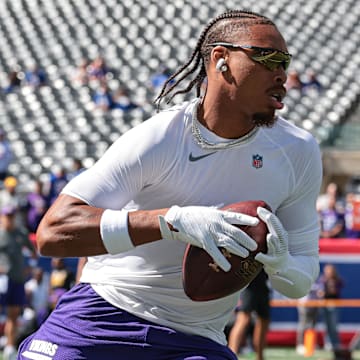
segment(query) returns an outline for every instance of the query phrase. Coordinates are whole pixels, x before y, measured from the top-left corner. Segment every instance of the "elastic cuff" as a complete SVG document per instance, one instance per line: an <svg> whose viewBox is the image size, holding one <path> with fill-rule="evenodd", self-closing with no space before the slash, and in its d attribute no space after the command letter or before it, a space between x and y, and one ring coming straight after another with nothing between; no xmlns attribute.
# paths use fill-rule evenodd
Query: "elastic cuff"
<svg viewBox="0 0 360 360"><path fill-rule="evenodd" d="M134 248L132 241L128 232L128 211L122 210L114 210L106 209L103 213L101 218L100 225L100 232L103 243L108 253L113 255L128 251Z"/></svg>
<svg viewBox="0 0 360 360"><path fill-rule="evenodd" d="M170 208L167 212L164 217L166 221L172 224L174 220L177 215L180 208L179 206L175 205L171 207Z"/></svg>
<svg viewBox="0 0 360 360"><path fill-rule="evenodd" d="M172 235L167 222L166 221L164 216L160 215L158 216L159 222L159 224L161 235L163 239L172 239Z"/></svg>

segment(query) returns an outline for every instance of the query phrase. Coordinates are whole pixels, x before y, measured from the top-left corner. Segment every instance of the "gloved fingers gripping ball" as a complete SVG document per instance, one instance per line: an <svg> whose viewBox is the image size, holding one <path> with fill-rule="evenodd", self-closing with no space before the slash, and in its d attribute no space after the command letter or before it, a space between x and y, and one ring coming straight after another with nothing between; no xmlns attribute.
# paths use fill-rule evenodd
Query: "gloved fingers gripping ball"
<svg viewBox="0 0 360 360"><path fill-rule="evenodd" d="M229 252L229 245L226 249L221 246L227 241L221 236L217 239L217 245L231 267L229 271L225 271L211 254L196 246L189 244L186 249L183 260L183 284L186 295L194 301L203 301L214 300L231 294L238 291L248 285L262 269L263 265L254 259L255 254L259 251L267 252L266 235L268 231L266 224L262 221L257 221L257 223L252 225L245 225L237 224L236 227L241 229L245 233L258 244L256 248L251 247L246 253ZM249 215L253 217L257 217L257 207L260 206L270 208L264 201L244 201L225 206L221 209L227 213L236 213L240 215Z"/></svg>
<svg viewBox="0 0 360 360"><path fill-rule="evenodd" d="M256 242L243 231L232 224L247 226L255 226L259 221L257 218L244 214L220 210L213 207L195 206L182 207L176 206L172 206L164 217L159 215L160 231L164 239L176 240L184 242L205 250L224 271L229 271L231 266L229 262L220 250L220 246L230 253L246 257L249 253L257 248Z"/></svg>
<svg viewBox="0 0 360 360"><path fill-rule="evenodd" d="M270 274L275 274L280 272L286 270L289 255L288 248L288 235L281 222L277 216L266 209L261 207L260 206L257 210L258 215L261 220L266 223L269 230L269 234L267 234L266 240L268 249L266 253L261 252L256 255L255 259L260 262L265 266L265 270Z"/></svg>

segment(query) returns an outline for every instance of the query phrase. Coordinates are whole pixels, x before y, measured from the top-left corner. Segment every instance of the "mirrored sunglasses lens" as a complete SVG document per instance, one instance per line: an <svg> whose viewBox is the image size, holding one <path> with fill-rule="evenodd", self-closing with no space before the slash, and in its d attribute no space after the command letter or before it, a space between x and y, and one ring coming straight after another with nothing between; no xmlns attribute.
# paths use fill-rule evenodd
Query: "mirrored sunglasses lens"
<svg viewBox="0 0 360 360"><path fill-rule="evenodd" d="M267 58L262 61L265 66L272 71L276 69L280 66L281 66L286 70L288 69L290 62L290 56L287 55L282 53L276 53L269 57Z"/></svg>
<svg viewBox="0 0 360 360"><path fill-rule="evenodd" d="M267 61L263 61L262 64L267 68L272 71L273 71L279 67L281 65L277 62L273 62L269 60L265 60Z"/></svg>

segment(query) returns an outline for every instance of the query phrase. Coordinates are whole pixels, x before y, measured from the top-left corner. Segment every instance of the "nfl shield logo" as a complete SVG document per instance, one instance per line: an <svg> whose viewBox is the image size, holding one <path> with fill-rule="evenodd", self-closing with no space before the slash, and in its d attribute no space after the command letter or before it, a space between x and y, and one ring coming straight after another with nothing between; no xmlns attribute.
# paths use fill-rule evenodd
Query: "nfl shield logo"
<svg viewBox="0 0 360 360"><path fill-rule="evenodd" d="M252 166L257 169L262 168L263 164L263 157L258 154L254 155L253 154L252 161Z"/></svg>

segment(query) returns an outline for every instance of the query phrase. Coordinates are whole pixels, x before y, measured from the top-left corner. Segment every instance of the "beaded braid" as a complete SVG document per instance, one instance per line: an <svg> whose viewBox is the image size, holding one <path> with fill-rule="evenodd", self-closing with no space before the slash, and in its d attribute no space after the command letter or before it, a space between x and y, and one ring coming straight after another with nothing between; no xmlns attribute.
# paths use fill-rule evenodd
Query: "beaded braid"
<svg viewBox="0 0 360 360"><path fill-rule="evenodd" d="M229 10L219 15L210 21L202 32L192 53L188 61L166 80L159 94L154 101L157 106L158 111L159 109L161 101L168 95L187 77L195 72L201 63L200 68L195 78L190 82L186 88L177 91L171 95L167 102L168 103L178 94L188 93L195 85L197 96L200 96L201 85L206 77L206 65L209 61L211 50L207 44L219 41L228 41L232 39L226 39L226 37L232 37L235 29L246 28L249 24L250 20L252 25L254 24L266 24L276 26L271 20L264 16L254 12L246 10ZM225 31L224 27L221 23L225 20L234 20L233 27L230 31ZM169 87L169 83L174 79L181 74L183 73L179 79ZM237 18L242 21L238 23Z"/></svg>

